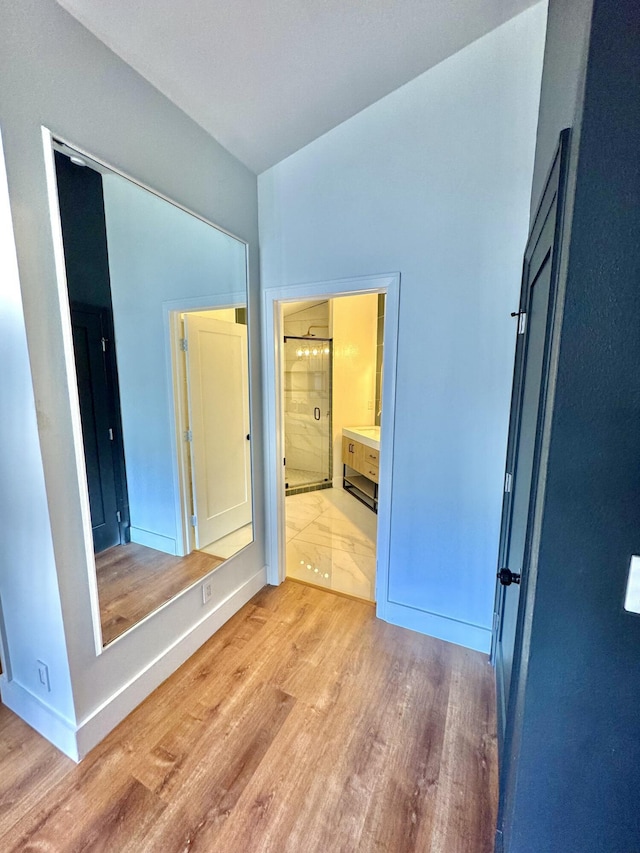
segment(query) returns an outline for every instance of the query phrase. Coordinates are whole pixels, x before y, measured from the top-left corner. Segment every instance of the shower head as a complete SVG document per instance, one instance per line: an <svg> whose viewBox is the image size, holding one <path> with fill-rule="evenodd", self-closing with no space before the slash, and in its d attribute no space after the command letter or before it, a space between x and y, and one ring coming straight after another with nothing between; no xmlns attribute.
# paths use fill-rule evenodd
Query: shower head
<svg viewBox="0 0 640 853"><path fill-rule="evenodd" d="M328 325L324 325L312 324L314 325L310 325L306 334L301 337L310 338L315 337L315 335L311 333L311 329L316 328L321 328L329 330L328 329Z"/></svg>

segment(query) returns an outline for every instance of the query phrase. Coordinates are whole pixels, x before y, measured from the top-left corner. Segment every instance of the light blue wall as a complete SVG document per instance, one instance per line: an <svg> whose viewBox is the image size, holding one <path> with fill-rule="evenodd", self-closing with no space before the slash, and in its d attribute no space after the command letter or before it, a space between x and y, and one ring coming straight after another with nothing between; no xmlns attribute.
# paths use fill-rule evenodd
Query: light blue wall
<svg viewBox="0 0 640 853"><path fill-rule="evenodd" d="M20 300L10 293L14 349L10 363L19 384L9 384L0 416L0 455L15 454L15 436L20 438L20 454L29 460L29 469L20 477L12 459L4 460L11 477L11 501L24 511L0 516L2 602L12 609L7 640L14 680L2 683L2 700L72 755L86 750L115 725L203 642L264 580L264 539L258 306L257 199L256 176L72 18L53 0L0 2L0 116L20 280ZM186 591L97 656L94 640L90 578L81 513L85 492L77 465L82 443L74 443L72 428L80 422L73 405L75 384L66 293L59 292L54 249L56 232L51 223L42 126L248 241L250 277L250 328L256 532L254 543L213 574L213 597L204 607L198 586ZM52 689L44 696L37 679L36 659L49 663ZM23 311L28 357L21 329Z"/></svg>
<svg viewBox="0 0 640 853"><path fill-rule="evenodd" d="M517 306L522 258L527 233L544 39L546 7L538 4L262 174L258 181L263 288L400 270L401 281L389 592L393 620L489 650L515 331L509 313ZM428 613L444 617L436 629Z"/></svg>
<svg viewBox="0 0 640 853"><path fill-rule="evenodd" d="M176 553L176 502L174 472L176 449L171 430L174 417L168 369L168 331L165 326L163 303L182 301L182 307L189 308L189 300L201 298L204 305L217 305L217 296L232 295L234 304L246 304L246 253L244 244L120 176L106 175L103 181L107 235L121 401L128 491L133 540L147 543L146 534L152 534L155 547Z"/></svg>

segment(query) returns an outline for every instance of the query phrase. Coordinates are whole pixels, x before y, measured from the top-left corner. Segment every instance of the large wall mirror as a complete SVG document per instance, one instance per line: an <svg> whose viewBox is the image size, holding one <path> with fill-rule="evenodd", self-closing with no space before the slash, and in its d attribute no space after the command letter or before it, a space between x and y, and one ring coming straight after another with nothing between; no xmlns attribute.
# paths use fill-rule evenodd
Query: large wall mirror
<svg viewBox="0 0 640 853"><path fill-rule="evenodd" d="M201 582L205 604L207 596L206 576L253 541L247 324L247 249L246 244L68 145L54 141L55 164L83 442L103 646L107 645L186 588Z"/></svg>

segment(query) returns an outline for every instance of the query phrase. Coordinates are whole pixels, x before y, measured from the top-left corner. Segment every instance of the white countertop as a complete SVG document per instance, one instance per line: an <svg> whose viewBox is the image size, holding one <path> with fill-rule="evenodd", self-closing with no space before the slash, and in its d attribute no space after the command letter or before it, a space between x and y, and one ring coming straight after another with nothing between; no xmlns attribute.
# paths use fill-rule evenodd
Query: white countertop
<svg viewBox="0 0 640 853"><path fill-rule="evenodd" d="M353 440L358 441L367 446L374 449L379 450L380 446L380 426L364 426L362 427L349 427L342 430L343 436Z"/></svg>

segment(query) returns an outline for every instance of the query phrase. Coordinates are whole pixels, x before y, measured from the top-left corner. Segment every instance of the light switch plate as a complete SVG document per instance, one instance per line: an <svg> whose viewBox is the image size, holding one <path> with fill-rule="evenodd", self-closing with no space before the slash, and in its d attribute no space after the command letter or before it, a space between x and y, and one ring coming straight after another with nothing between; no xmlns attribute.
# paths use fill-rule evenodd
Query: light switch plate
<svg viewBox="0 0 640 853"><path fill-rule="evenodd" d="M624 608L626 611L640 614L640 556L634 555L631 557Z"/></svg>

